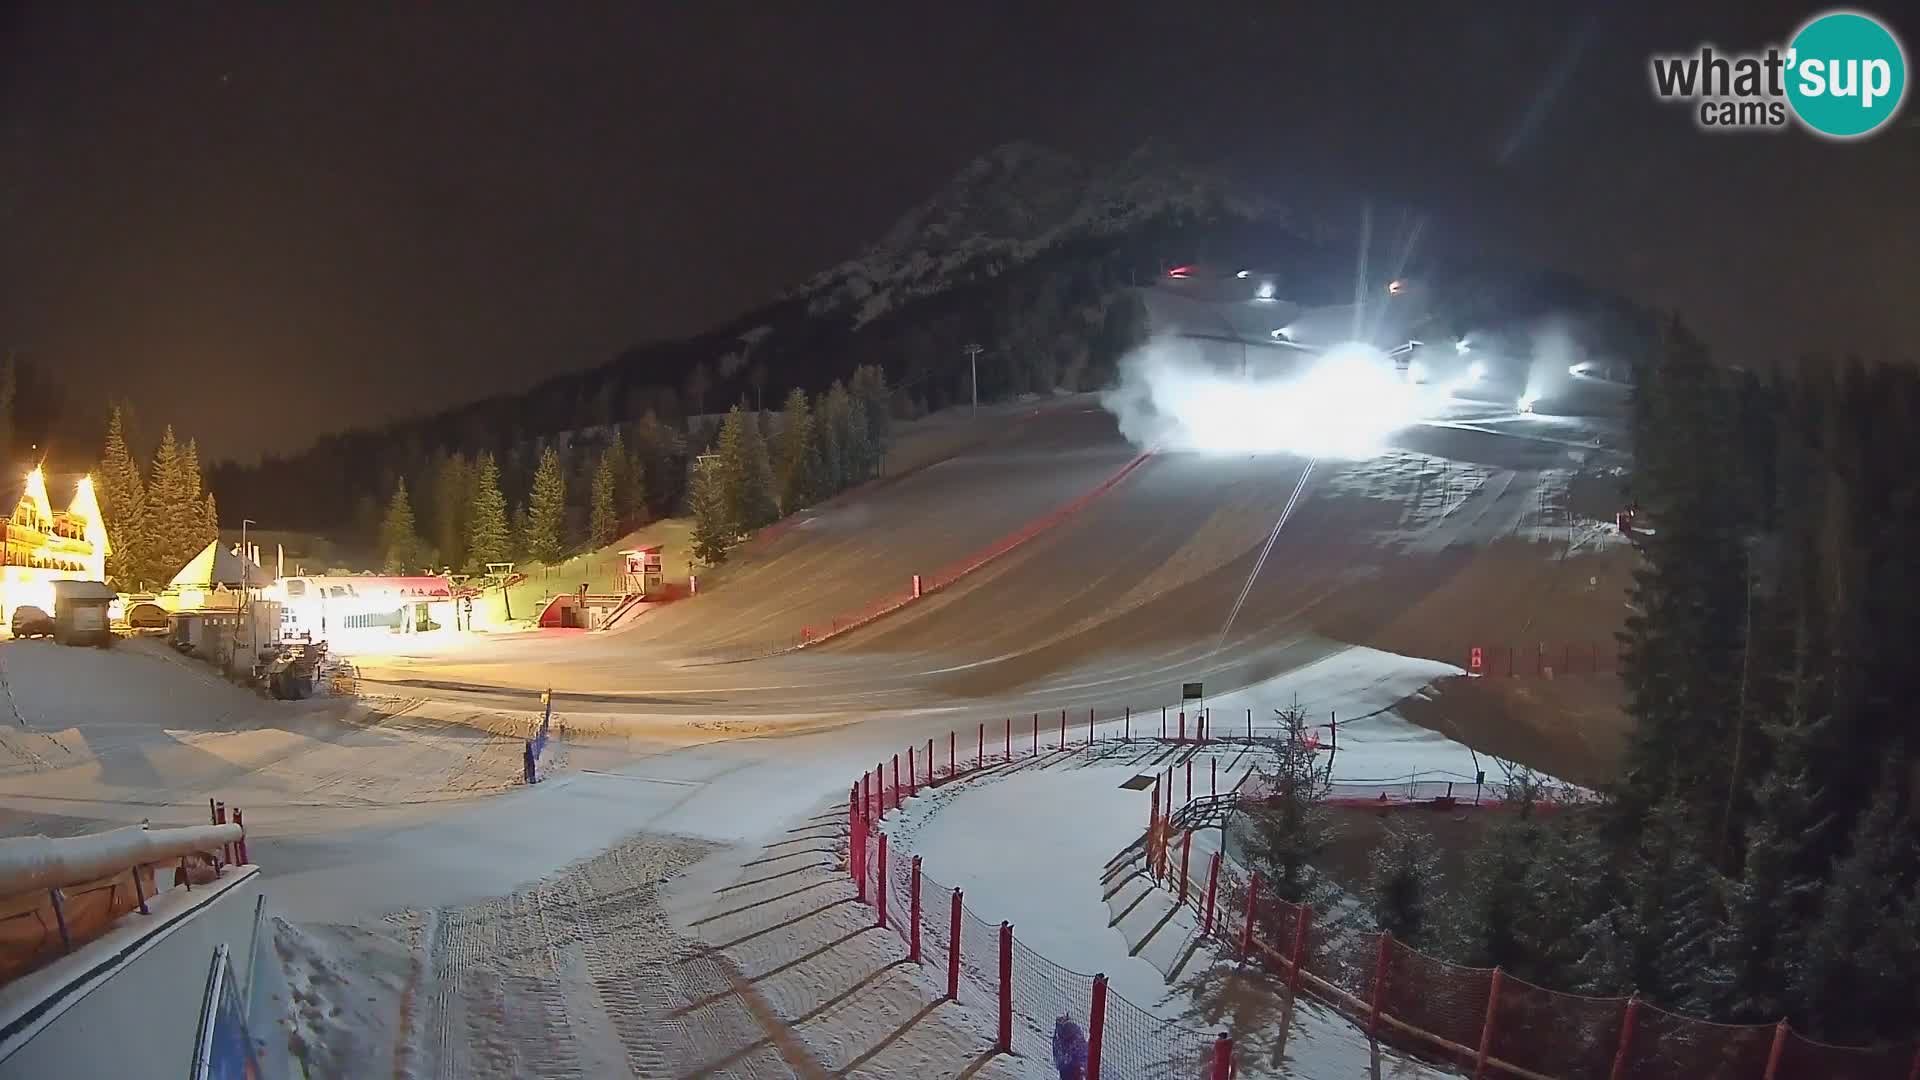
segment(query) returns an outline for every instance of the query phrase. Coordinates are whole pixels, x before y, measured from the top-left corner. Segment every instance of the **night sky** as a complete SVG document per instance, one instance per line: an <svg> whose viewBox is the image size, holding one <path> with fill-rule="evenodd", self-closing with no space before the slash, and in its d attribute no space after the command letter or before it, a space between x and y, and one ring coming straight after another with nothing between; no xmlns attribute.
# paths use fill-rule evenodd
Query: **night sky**
<svg viewBox="0 0 1920 1080"><path fill-rule="evenodd" d="M198 436L208 456L295 448L324 430L434 409L604 361L629 344L701 330L852 254L976 154L1016 138L1103 160L1156 136L1274 198L1346 218L1354 194L1415 203L1429 214L1426 249L1533 259L1685 314L1726 354L1771 361L1809 350L1920 359L1920 110L1912 90L1897 130L1846 146L1800 134L1709 136L1650 96L1647 53L1781 41L1819 4L1595 5L1589 18L1560 3L1099 4L529 5L415 3L373 5L44 3L0 13L0 349L18 350L62 379L77 412L114 393ZM1901 26L1912 64L1920 25Z"/></svg>

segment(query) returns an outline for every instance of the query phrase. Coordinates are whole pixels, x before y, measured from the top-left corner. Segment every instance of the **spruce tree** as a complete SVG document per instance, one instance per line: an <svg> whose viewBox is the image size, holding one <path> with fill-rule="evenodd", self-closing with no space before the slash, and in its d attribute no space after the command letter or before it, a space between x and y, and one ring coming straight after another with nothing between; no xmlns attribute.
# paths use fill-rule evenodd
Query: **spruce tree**
<svg viewBox="0 0 1920 1080"><path fill-rule="evenodd" d="M487 564L513 561L513 546L506 503L500 488L498 469L492 454L482 451L473 471L473 489L465 548L470 572L483 572Z"/></svg>
<svg viewBox="0 0 1920 1080"><path fill-rule="evenodd" d="M147 523L145 482L126 442L121 409L117 404L112 410L100 468L99 502L107 530L111 553L107 563L107 574L118 590L129 591L144 586L150 581L151 547Z"/></svg>
<svg viewBox="0 0 1920 1080"><path fill-rule="evenodd" d="M706 475L717 487L724 505L724 519L739 533L751 528L750 524L752 500L748 485L746 415L737 404L724 416L710 457L703 466Z"/></svg>
<svg viewBox="0 0 1920 1080"><path fill-rule="evenodd" d="M218 509L214 493L208 490L204 496L200 515L201 539L200 548L204 548L206 543L219 541L219 531Z"/></svg>
<svg viewBox="0 0 1920 1080"><path fill-rule="evenodd" d="M1370 853L1370 886L1372 910L1377 926L1406 944L1414 945L1424 940L1430 925L1429 910L1437 885L1438 853L1429 834L1413 826L1389 825L1384 841Z"/></svg>
<svg viewBox="0 0 1920 1080"><path fill-rule="evenodd" d="M468 545L473 507L474 483L473 469L462 454L454 453L441 456L434 469L432 497L433 513L432 538L444 564L450 567L465 567L468 563Z"/></svg>
<svg viewBox="0 0 1920 1080"><path fill-rule="evenodd" d="M875 476L881 472L891 446L892 406L892 394L887 384L884 370L876 365L864 365L855 370L850 386L850 392L864 413L871 472Z"/></svg>
<svg viewBox="0 0 1920 1080"><path fill-rule="evenodd" d="M670 466L671 448L667 431L651 410L644 414L635 428L633 441L634 471L638 494L653 515L670 513L681 493Z"/></svg>
<svg viewBox="0 0 1920 1080"><path fill-rule="evenodd" d="M197 500L189 503L181 449L169 424L157 448L146 493L147 520L152 542L152 564L149 573L153 584L166 584L199 551L193 545L199 516L203 511Z"/></svg>
<svg viewBox="0 0 1920 1080"><path fill-rule="evenodd" d="M181 485L189 511L187 515L189 536L187 546L196 555L209 542L217 539L217 530L213 535L208 534L203 484L196 439L189 438L181 452L180 459Z"/></svg>
<svg viewBox="0 0 1920 1080"><path fill-rule="evenodd" d="M743 504L740 521L744 529L749 531L759 529L779 519L780 515L776 497L774 476L768 447L758 412L742 414L741 477Z"/></svg>
<svg viewBox="0 0 1920 1080"><path fill-rule="evenodd" d="M518 504L513 510L511 516L511 551L515 561L532 560L531 541L534 531L530 510L525 504Z"/></svg>
<svg viewBox="0 0 1920 1080"><path fill-rule="evenodd" d="M566 553L565 515L566 509L565 481L558 452L553 446L548 446L543 452L532 482L527 512L528 522L525 542L528 558L550 564L558 563Z"/></svg>
<svg viewBox="0 0 1920 1080"><path fill-rule="evenodd" d="M791 515L810 504L817 485L814 473L815 419L805 390L795 388L788 393L783 410L783 428L780 436L776 476L776 490L780 508L783 514Z"/></svg>
<svg viewBox="0 0 1920 1080"><path fill-rule="evenodd" d="M1324 851L1334 836L1334 825L1323 800L1330 789L1330 763L1323 762L1306 739L1308 728L1304 713L1296 707L1275 711L1282 734L1269 742L1273 763L1271 769L1257 767L1255 781L1263 796L1245 810L1248 824L1247 855L1251 868L1259 872L1280 899L1300 904L1308 899L1312 861Z"/></svg>
<svg viewBox="0 0 1920 1080"><path fill-rule="evenodd" d="M1632 982L1646 996L1668 1009L1704 1014L1708 1002L1722 995L1729 976L1716 964L1712 946L1717 933L1716 906L1720 883L1710 863L1700 854L1703 842L1683 803L1671 797L1654 805L1626 873L1626 910Z"/></svg>
<svg viewBox="0 0 1920 1080"><path fill-rule="evenodd" d="M1920 1015L1916 995L1916 953L1906 917L1916 870L1916 839L1911 821L1897 794L1905 781L1890 767L1867 809L1855 823L1847 854L1836 863L1807 936L1806 952L1793 974L1792 993L1812 1035L1828 1042L1859 1043L1884 1038L1909 1038Z"/></svg>
<svg viewBox="0 0 1920 1080"><path fill-rule="evenodd" d="M737 524L730 519L727 501L717 459L710 458L695 462L689 484L688 497L689 511L693 518L690 542L694 558L705 565L714 566L724 561L728 551L738 534Z"/></svg>
<svg viewBox="0 0 1920 1080"><path fill-rule="evenodd" d="M384 571L389 574L410 574L418 572L421 546L405 480L402 476L397 482L381 526L380 544Z"/></svg>
<svg viewBox="0 0 1920 1080"><path fill-rule="evenodd" d="M619 521L638 523L645 517L644 498L644 480L620 430L616 428L603 452L603 463L610 458L613 464L613 480L612 487L614 514Z"/></svg>
<svg viewBox="0 0 1920 1080"><path fill-rule="evenodd" d="M819 407L821 422L817 427L821 437L819 443L825 492L837 495L859 481L852 473L860 450L856 443L853 402L842 383L836 380L823 398Z"/></svg>
<svg viewBox="0 0 1920 1080"><path fill-rule="evenodd" d="M592 547L600 548L612 543L621 535L617 493L624 450L611 444L602 454L594 475L591 489L590 530Z"/></svg>

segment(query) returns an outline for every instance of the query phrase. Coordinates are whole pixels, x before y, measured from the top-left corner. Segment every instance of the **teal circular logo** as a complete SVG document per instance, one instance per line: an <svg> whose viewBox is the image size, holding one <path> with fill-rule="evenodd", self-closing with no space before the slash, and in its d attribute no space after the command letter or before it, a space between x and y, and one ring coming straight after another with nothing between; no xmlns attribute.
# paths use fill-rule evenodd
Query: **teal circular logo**
<svg viewBox="0 0 1920 1080"><path fill-rule="evenodd" d="M1906 64L1901 43L1886 26L1872 17L1854 11L1835 11L1816 17L1804 25L1790 42L1786 92L1790 105L1802 123L1815 132L1831 138L1848 139L1866 135L1887 123L1899 111L1906 88Z"/></svg>

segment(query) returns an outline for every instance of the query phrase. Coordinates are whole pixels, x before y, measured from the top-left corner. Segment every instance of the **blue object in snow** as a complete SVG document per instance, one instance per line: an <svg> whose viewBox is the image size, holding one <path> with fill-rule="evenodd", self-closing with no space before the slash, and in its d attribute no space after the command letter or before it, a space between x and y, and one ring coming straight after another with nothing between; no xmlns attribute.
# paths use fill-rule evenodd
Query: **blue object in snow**
<svg viewBox="0 0 1920 1080"><path fill-rule="evenodd" d="M1080 1080L1084 1077L1088 1056L1088 1046L1085 1038L1077 1024L1070 1017L1062 1016L1057 1019L1054 1031L1052 1054L1060 1080Z"/></svg>

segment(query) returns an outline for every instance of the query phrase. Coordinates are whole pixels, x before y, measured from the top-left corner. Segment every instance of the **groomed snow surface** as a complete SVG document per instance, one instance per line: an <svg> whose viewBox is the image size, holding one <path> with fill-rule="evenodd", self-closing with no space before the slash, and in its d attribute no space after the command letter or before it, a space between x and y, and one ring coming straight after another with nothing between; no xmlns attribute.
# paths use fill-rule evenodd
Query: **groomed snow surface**
<svg viewBox="0 0 1920 1080"><path fill-rule="evenodd" d="M1125 905L1109 902L1108 870L1116 855L1140 839L1148 819L1151 788L1127 790L1122 783L1161 771L1183 751L1155 742L1043 750L1033 758L1016 742L1015 762L909 799L883 826L895 851L920 856L926 880L963 890L967 907L986 922L1010 921L1017 940L1052 962L1083 975L1105 973L1113 992L1162 1020L1193 1029L1198 1038L1226 1029L1238 1040L1237 1069L1242 1078L1443 1077L1456 1075L1373 1044L1345 1018L1304 997L1297 1001L1283 1038L1273 1009L1257 1006L1262 990L1233 974L1230 960L1199 939L1193 915L1163 894ZM1356 648L1261 687L1218 699L1215 716L1254 701L1270 704L1335 705L1372 715L1342 726L1336 781L1406 776L1471 776L1472 757L1467 748L1403 721L1386 708L1446 667ZM1252 767L1247 754L1227 747L1198 756L1195 795L1205 794L1213 777L1208 763L1219 759L1218 789L1230 790ZM1109 1040L1126 1041L1127 1033L1110 1029ZM1073 1017L1086 1024L1086 1002Z"/></svg>

